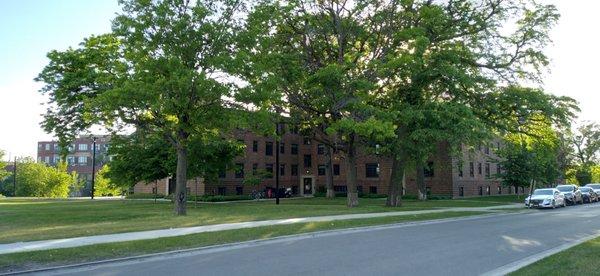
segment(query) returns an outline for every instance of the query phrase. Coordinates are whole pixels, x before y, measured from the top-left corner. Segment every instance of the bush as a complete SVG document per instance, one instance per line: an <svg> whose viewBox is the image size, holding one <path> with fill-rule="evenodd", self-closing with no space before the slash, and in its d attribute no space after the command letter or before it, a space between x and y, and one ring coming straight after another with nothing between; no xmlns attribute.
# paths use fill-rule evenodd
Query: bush
<svg viewBox="0 0 600 276"><path fill-rule="evenodd" d="M318 192L318 191L314 193L314 197L325 197L326 195L326 193L324 192Z"/></svg>
<svg viewBox="0 0 600 276"><path fill-rule="evenodd" d="M157 195L149 193L137 193L135 194L130 194L126 195L126 198L129 199L154 199L155 197L158 198L164 198L164 196L162 195Z"/></svg>
<svg viewBox="0 0 600 276"><path fill-rule="evenodd" d="M417 200L418 198L418 196L416 195L404 195L403 194L402 199L409 200Z"/></svg>
<svg viewBox="0 0 600 276"><path fill-rule="evenodd" d="M188 201L193 201L197 200L203 202L220 202L231 201L248 200L252 200L252 197L249 195L225 195L227 196L219 195L207 195L197 196L191 195L189 196L188 197Z"/></svg>
<svg viewBox="0 0 600 276"><path fill-rule="evenodd" d="M450 195L432 195L428 196L428 199L431 200L448 200L452 199L452 196Z"/></svg>
<svg viewBox="0 0 600 276"><path fill-rule="evenodd" d="M388 196L385 194L378 194L367 193L363 194L359 194L359 197L364 198L385 198Z"/></svg>

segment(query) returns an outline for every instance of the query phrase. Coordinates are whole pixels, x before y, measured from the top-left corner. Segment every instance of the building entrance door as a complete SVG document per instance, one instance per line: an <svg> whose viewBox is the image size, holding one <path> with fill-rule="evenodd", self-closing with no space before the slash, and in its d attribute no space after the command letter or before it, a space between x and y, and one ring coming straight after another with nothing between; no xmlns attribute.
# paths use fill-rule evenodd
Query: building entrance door
<svg viewBox="0 0 600 276"><path fill-rule="evenodd" d="M313 179L309 177L303 179L303 187L304 185L303 194L306 195L311 195L313 191Z"/></svg>

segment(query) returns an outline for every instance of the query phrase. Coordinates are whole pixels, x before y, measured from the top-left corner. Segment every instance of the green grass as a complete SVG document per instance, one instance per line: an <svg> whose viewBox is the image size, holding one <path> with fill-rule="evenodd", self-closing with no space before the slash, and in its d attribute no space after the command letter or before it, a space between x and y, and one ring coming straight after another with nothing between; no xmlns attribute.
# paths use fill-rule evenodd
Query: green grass
<svg viewBox="0 0 600 276"><path fill-rule="evenodd" d="M541 275L597 275L600 273L598 269L598 256L600 256L600 238L596 238L576 246L543 259L510 274L514 276Z"/></svg>
<svg viewBox="0 0 600 276"><path fill-rule="evenodd" d="M458 199L458 200L469 201L486 202L505 203L524 203L524 202L526 195L507 195L491 196L475 197L471 197L462 199Z"/></svg>
<svg viewBox="0 0 600 276"><path fill-rule="evenodd" d="M27 252L1 255L0 262L0 272L5 272L93 261L146 254L229 243L259 239L265 239L280 236L328 230L416 221L468 216L481 214L484 212L445 212L441 213L400 216L326 222L299 223L295 224L252 228L208 233L203 233L169 238L104 244L72 248Z"/></svg>
<svg viewBox="0 0 600 276"><path fill-rule="evenodd" d="M249 202L238 202L222 204L199 204L196 209L193 203L189 203L187 216L174 217L172 203L141 200L116 200L110 201L68 200L0 199L0 243L4 243L72 237L125 232L226 223L272 219L375 212L420 210L444 207L477 207L501 205L503 203L467 200L438 200L421 202L407 199L401 207L392 208L384 206L385 199L360 199L360 206L355 208L346 208L344 198L329 199L323 198L298 199L282 200L278 207L273 201Z"/></svg>

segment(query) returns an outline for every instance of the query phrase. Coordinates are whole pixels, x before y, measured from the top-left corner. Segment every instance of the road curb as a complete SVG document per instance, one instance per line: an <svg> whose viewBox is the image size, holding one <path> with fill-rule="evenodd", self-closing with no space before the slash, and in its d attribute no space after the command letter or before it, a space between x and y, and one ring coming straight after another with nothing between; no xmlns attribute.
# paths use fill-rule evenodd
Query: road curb
<svg viewBox="0 0 600 276"><path fill-rule="evenodd" d="M521 260L510 263L480 275L485 276L497 276L506 275L536 262L545 258L563 251L593 239L600 237L600 230L595 234L589 235L582 238L576 240L571 243L558 246L541 252L537 254L533 255Z"/></svg>
<svg viewBox="0 0 600 276"><path fill-rule="evenodd" d="M177 250L155 253L112 259L58 266L27 270L4 272L0 272L0 276L45 273L56 273L63 270L82 271L88 270L100 265L117 265L130 262L136 262L151 261L157 259L174 258L176 257L207 254L249 247L279 243L297 241L312 238L365 232L390 229L443 223L448 222L457 222L484 218L512 215L516 213L490 213L485 214L462 217L449 218L430 220L398 223L370 226L321 231L298 234L262 239L208 246Z"/></svg>

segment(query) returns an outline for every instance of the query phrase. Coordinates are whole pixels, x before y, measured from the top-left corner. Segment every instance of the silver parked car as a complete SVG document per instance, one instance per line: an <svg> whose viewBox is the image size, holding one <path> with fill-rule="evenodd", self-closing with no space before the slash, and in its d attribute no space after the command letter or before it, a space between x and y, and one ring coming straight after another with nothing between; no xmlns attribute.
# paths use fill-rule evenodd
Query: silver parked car
<svg viewBox="0 0 600 276"><path fill-rule="evenodd" d="M565 195L557 189L553 188L546 188L544 189L537 189L529 196L525 200L525 205L530 208L535 207L543 207L552 208L561 207L565 207L566 205Z"/></svg>
<svg viewBox="0 0 600 276"><path fill-rule="evenodd" d="M560 192L564 194L567 204L583 204L583 198L581 192L578 187L577 185L569 184L565 185L559 185L556 187Z"/></svg>
<svg viewBox="0 0 600 276"><path fill-rule="evenodd" d="M585 185L585 187L589 187L593 189L595 193L599 195L600 197L600 183L593 183Z"/></svg>
<svg viewBox="0 0 600 276"><path fill-rule="evenodd" d="M598 200L598 195L594 190L593 188L584 186L579 188L582 194L584 202L591 203L597 202Z"/></svg>

